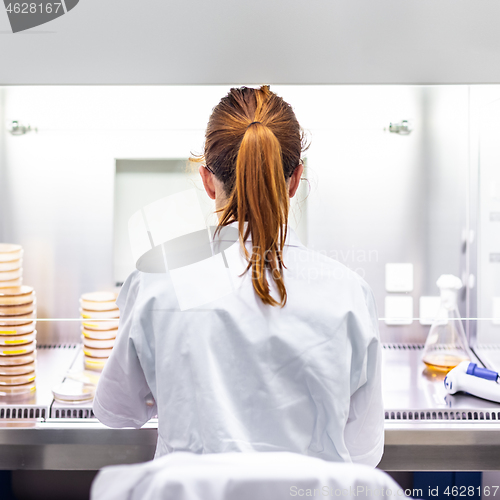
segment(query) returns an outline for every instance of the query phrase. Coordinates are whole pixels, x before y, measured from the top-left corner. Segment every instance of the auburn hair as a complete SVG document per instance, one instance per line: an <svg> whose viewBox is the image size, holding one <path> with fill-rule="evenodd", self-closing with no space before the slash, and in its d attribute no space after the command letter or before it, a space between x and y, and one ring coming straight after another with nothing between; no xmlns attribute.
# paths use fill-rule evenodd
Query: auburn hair
<svg viewBox="0 0 500 500"><path fill-rule="evenodd" d="M248 265L246 271L251 268L253 287L264 304L285 306L287 295L283 277L283 249L288 229L289 197L286 183L300 163L305 144L303 132L290 105L271 91L267 85L257 89L244 87L231 89L214 109L208 123L205 140L204 159L209 170L223 183L228 203L220 209L218 230L237 220L240 240ZM276 284L280 298L279 303L271 296L266 270ZM253 249L250 255L244 244L250 235Z"/></svg>

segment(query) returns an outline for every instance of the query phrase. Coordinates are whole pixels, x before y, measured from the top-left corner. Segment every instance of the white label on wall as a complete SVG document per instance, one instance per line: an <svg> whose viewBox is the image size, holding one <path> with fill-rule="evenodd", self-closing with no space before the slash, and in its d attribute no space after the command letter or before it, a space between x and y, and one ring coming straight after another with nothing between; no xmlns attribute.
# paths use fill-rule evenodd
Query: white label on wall
<svg viewBox="0 0 500 500"><path fill-rule="evenodd" d="M386 296L385 301L385 323L388 325L410 325L413 321L413 298L409 296Z"/></svg>
<svg viewBox="0 0 500 500"><path fill-rule="evenodd" d="M421 296L419 300L419 322L423 325L431 325L436 317L438 313L441 300L439 296Z"/></svg>
<svg viewBox="0 0 500 500"><path fill-rule="evenodd" d="M386 289L387 292L409 292L413 291L413 264L409 263L387 263L385 267Z"/></svg>

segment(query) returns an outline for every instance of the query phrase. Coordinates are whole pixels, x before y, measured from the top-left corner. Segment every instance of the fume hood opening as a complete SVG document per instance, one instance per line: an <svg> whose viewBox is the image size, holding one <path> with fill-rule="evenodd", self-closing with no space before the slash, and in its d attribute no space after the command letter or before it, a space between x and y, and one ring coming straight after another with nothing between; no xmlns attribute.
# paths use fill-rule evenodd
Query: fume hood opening
<svg viewBox="0 0 500 500"><path fill-rule="evenodd" d="M353 270L369 283L375 293L381 337L384 344L386 420L389 433L401 422L411 426L434 419L447 426L454 418L477 423L499 417L495 404L474 406L468 396L459 395L445 402L442 381L424 370L420 357L438 302L437 278L442 274L454 274L465 284L457 299L469 344L485 363L500 366L498 263L498 166L497 146L500 86L273 86L273 90L293 105L311 144L304 156L308 167L289 219L304 244ZM182 188L191 188L203 195L196 167L188 163L189 157L203 153L204 131L212 108L231 86L85 87L12 87L0 88L0 241L20 243L24 248L23 279L37 292L39 372L37 376L37 399L32 406L9 408L9 418L38 413L43 425L77 419L75 431L95 424L89 404L70 408L52 400L50 388L81 356L79 297L84 293L99 290L117 290L135 264L128 259L127 217L142 206ZM387 467L393 467L399 444L386 455ZM95 433L87 436L96 446Z"/></svg>
<svg viewBox="0 0 500 500"><path fill-rule="evenodd" d="M490 192L496 184L494 168L484 166L481 172L487 194L477 197L479 131L484 109L500 92L500 86L271 86L293 105L298 118L308 135L307 168L299 195L294 199L290 221L305 244L353 269L369 283L376 295L382 339L387 342L424 342L439 293L434 282L444 273L458 275L466 285L458 300L463 318L476 317L477 291L486 286L481 315L493 318L500 291L494 289L496 242L491 240L496 220L489 219L496 199ZM123 258L129 252L125 218L146 191L154 198L169 194L179 186L196 188L203 195L197 172L186 160L193 154L202 154L205 126L213 106L231 86L87 87L14 87L2 87L1 128L2 215L0 240L21 242L26 249L25 278L39 290L39 316L66 318L78 316L77 298L86 291L113 287L124 280L131 267ZM78 339L77 325L40 325L40 340L73 342ZM488 341L496 337L497 326L492 322L478 327ZM477 244L488 240L482 259L485 275L479 276ZM475 322L465 324L471 343L475 338ZM139 182L137 191L133 192L134 177ZM148 188L143 183L148 177L152 182Z"/></svg>

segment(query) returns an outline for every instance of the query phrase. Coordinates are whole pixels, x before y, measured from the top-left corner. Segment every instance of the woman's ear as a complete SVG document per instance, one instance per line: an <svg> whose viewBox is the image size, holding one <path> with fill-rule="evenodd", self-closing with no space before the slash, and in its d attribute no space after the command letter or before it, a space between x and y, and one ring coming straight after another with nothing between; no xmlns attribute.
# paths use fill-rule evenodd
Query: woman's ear
<svg viewBox="0 0 500 500"><path fill-rule="evenodd" d="M305 166L301 163L300 163L295 170L291 176L289 182L289 195L291 199L295 194L300 184L300 180L303 173L304 167Z"/></svg>
<svg viewBox="0 0 500 500"><path fill-rule="evenodd" d="M215 200L216 196L214 181L214 175L207 170L202 164L199 168L199 172L205 189L209 197L213 200Z"/></svg>

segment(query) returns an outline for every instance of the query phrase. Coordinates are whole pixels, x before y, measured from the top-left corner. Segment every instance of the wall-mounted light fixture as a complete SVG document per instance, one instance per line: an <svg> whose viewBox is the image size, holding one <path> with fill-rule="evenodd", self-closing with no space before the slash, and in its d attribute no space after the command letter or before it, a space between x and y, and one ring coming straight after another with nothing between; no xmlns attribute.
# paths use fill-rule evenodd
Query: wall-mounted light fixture
<svg viewBox="0 0 500 500"><path fill-rule="evenodd" d="M389 126L388 130L392 133L396 133L402 135L408 135L412 132L413 128L413 126L411 122L407 120L402 120L401 122L397 123L390 123Z"/></svg>
<svg viewBox="0 0 500 500"><path fill-rule="evenodd" d="M11 135L19 136L20 135L24 135L31 131L38 132L37 128L33 127L33 128L29 125L24 125L17 121L12 121L8 126L8 131L9 131Z"/></svg>

